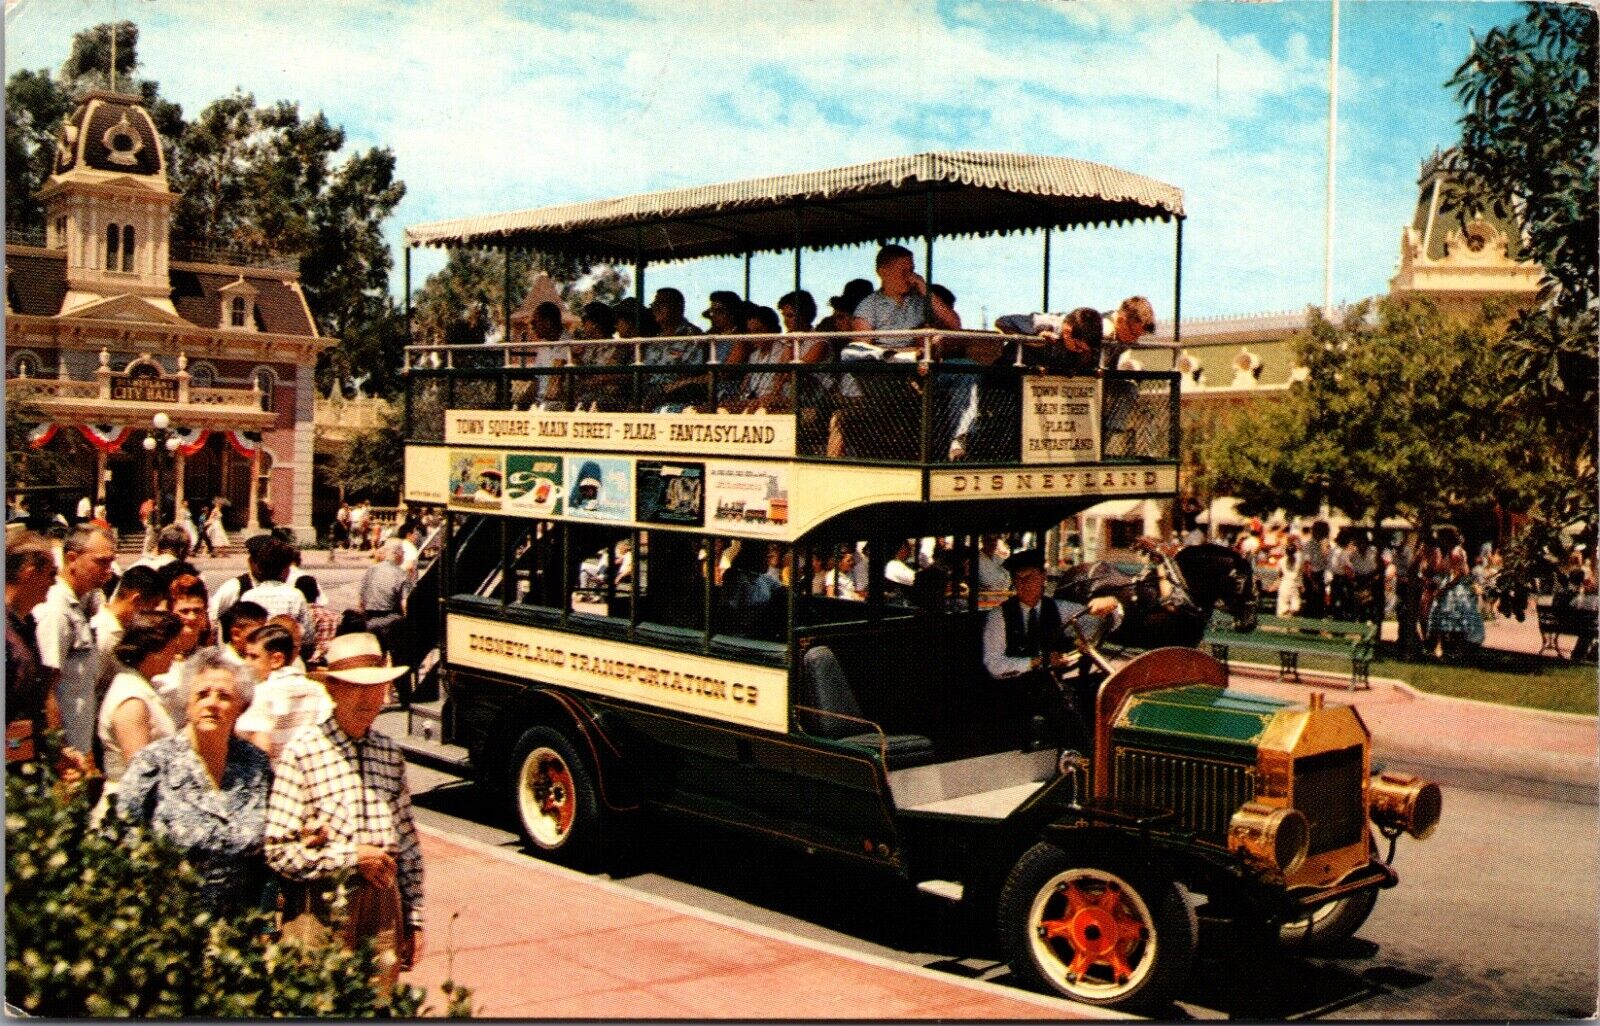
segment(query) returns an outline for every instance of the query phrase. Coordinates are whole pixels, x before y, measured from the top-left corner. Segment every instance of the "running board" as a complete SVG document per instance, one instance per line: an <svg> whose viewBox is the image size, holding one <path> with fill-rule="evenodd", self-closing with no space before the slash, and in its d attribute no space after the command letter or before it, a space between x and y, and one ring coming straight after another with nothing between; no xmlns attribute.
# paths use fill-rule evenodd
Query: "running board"
<svg viewBox="0 0 1600 1026"><path fill-rule="evenodd" d="M962 900L964 893L964 885L958 882L943 880L925 880L916 884L917 890L956 904Z"/></svg>

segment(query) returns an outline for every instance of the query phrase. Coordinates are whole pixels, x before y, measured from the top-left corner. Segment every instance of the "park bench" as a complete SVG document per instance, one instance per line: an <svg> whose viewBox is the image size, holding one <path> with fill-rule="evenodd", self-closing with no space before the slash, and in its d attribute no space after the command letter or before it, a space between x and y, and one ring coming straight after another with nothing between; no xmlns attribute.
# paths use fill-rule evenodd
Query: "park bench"
<svg viewBox="0 0 1600 1026"><path fill-rule="evenodd" d="M1218 614L1203 638L1215 656L1227 669L1234 650L1259 650L1276 652L1278 658L1280 679L1291 678L1300 682L1299 661L1301 655L1325 656L1349 661L1352 690L1370 687L1369 674L1377 632L1377 626L1373 623L1292 617L1260 616L1255 631L1243 632L1234 629L1231 620Z"/></svg>
<svg viewBox="0 0 1600 1026"><path fill-rule="evenodd" d="M1576 646L1579 638L1586 634L1592 636L1596 628L1596 619L1594 614L1586 610L1576 609L1569 606L1559 607L1542 604L1536 607L1541 640L1540 655L1553 651L1557 658L1564 658L1559 646L1559 636L1563 634L1572 635Z"/></svg>

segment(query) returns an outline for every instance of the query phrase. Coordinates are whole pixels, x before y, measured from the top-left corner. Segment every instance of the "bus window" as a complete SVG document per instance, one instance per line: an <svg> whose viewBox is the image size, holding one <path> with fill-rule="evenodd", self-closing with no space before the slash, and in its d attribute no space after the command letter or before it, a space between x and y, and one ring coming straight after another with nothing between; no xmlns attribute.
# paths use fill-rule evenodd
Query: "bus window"
<svg viewBox="0 0 1600 1026"><path fill-rule="evenodd" d="M634 581L633 531L629 529L570 523L567 527L566 576L571 614L583 616L622 620L622 634L627 631Z"/></svg>
<svg viewBox="0 0 1600 1026"><path fill-rule="evenodd" d="M712 605L713 634L773 643L785 641L788 612L789 588L785 581L789 558L789 546L744 539L719 540L721 570Z"/></svg>
<svg viewBox="0 0 1600 1026"><path fill-rule="evenodd" d="M639 550L636 554L636 569L638 601L638 638L642 640L699 648L704 638L706 610L705 549L708 539L692 533L655 530L639 531Z"/></svg>
<svg viewBox="0 0 1600 1026"><path fill-rule="evenodd" d="M801 625L817 625L866 621L868 617L866 557L856 543L828 543L810 547L801 553L801 563L806 579L802 583L798 619Z"/></svg>
<svg viewBox="0 0 1600 1026"><path fill-rule="evenodd" d="M562 533L560 525L546 521L531 520L511 522L510 561L507 575L509 582L509 601L513 605L544 609L558 615L563 605L564 590L562 552Z"/></svg>

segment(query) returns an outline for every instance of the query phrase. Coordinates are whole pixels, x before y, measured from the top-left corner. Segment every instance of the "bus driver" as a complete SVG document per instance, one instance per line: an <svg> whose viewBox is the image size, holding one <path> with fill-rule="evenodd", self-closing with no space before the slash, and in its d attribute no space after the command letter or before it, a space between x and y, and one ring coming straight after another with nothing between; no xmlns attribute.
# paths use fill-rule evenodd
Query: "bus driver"
<svg viewBox="0 0 1600 1026"><path fill-rule="evenodd" d="M1059 689L1045 660L1059 661L1066 653L1045 653L1045 642L1056 637L1068 621L1084 613L1095 618L1109 618L1106 630L1115 630L1124 615L1120 601L1111 596L1092 598L1087 608L1072 602L1044 597L1045 574L1042 554L1035 548L1014 553L1003 563L1013 578L1015 594L988 614L983 637L983 662L992 679L1006 682L1011 702L1026 715L1042 714L1049 739L1065 736L1067 746L1088 752L1092 738L1087 726L1089 719L1070 688ZM1083 624L1085 635L1098 633L1100 624Z"/></svg>

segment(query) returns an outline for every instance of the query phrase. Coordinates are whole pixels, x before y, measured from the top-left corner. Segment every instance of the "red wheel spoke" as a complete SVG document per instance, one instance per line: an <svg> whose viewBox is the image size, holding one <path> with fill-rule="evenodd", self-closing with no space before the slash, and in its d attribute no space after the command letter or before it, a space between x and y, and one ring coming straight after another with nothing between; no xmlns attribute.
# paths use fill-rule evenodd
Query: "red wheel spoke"
<svg viewBox="0 0 1600 1026"><path fill-rule="evenodd" d="M1050 919L1044 920L1039 924L1044 929L1046 938L1057 939L1065 939L1070 938L1071 921L1069 917L1060 919Z"/></svg>

